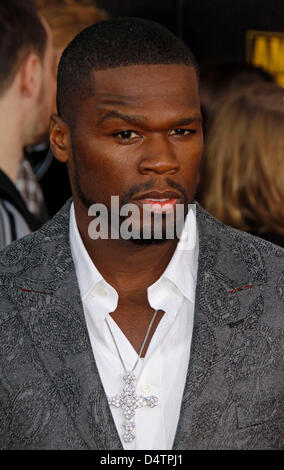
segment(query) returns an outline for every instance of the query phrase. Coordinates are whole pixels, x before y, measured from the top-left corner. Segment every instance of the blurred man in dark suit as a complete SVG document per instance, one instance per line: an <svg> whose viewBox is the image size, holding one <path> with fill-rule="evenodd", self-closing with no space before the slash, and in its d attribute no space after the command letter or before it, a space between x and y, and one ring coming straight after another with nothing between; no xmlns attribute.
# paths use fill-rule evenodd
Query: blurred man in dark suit
<svg viewBox="0 0 284 470"><path fill-rule="evenodd" d="M23 158L25 146L35 144L45 140L48 132L49 120L55 105L55 77L54 54L50 29L45 20L39 18L33 5L30 1L21 2L17 0L3 0L0 5L0 151L0 248L4 246L39 227L40 223L29 210L15 185L20 164Z"/></svg>

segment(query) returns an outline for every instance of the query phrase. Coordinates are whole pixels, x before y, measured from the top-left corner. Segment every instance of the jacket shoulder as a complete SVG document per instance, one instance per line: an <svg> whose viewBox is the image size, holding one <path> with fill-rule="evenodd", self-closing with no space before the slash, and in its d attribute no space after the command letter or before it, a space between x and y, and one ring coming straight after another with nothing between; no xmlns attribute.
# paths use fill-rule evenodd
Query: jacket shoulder
<svg viewBox="0 0 284 470"><path fill-rule="evenodd" d="M199 230L199 235L202 237L213 237L219 239L223 245L229 245L233 243L237 247L241 248L243 246L253 245L265 255L268 256L274 256L282 258L284 257L284 248L281 247L259 237L224 224L209 213L197 203L196 208L197 219Z"/></svg>
<svg viewBox="0 0 284 470"><path fill-rule="evenodd" d="M69 212L71 203L69 200L58 213L38 230L15 241L0 251L0 274L8 270L16 270L23 266L29 264L29 260L39 257L44 250L53 244L68 243L69 237Z"/></svg>
<svg viewBox="0 0 284 470"><path fill-rule="evenodd" d="M20 291L31 291L49 293L55 291L67 274L72 272L73 261L70 250L69 239L69 217L70 201L57 214L37 231L22 238L14 242L4 249L0 251L0 287L1 309L5 298L9 298L12 303L17 302L17 297Z"/></svg>
<svg viewBox="0 0 284 470"><path fill-rule="evenodd" d="M196 210L200 249L199 262L199 266L205 276L218 277L231 286L232 291L240 287L251 286L258 287L262 295L273 305L277 303L279 311L283 310L284 296L284 249L265 240L250 234L225 225L210 215L198 204Z"/></svg>

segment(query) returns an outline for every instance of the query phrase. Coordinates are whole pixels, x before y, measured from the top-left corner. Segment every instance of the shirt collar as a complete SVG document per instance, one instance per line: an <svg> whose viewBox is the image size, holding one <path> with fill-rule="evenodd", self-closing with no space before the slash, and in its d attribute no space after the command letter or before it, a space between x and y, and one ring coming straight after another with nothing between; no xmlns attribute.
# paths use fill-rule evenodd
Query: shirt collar
<svg viewBox="0 0 284 470"><path fill-rule="evenodd" d="M90 290L92 290L97 286L104 281L102 276L92 261L84 245L79 232L77 225L74 207L74 205L72 202L70 210L70 215L69 236L70 242L71 252L75 267L79 286L81 295L82 298L88 294Z"/></svg>
<svg viewBox="0 0 284 470"><path fill-rule="evenodd" d="M170 290L180 297L180 294L194 304L198 257L198 239L196 219L196 204L191 204L187 215L181 237L171 260L163 274L153 285L148 288L148 297L150 305L154 308L163 308L160 304L161 293L170 294ZM110 312L116 309L118 301L118 297L117 293L104 279L92 261L83 243L77 226L73 202L70 209L70 220L69 233L70 245L81 295L82 298L95 291L99 292L100 286L104 286L112 291L111 299Z"/></svg>
<svg viewBox="0 0 284 470"><path fill-rule="evenodd" d="M181 236L176 249L166 269L160 278L148 289L149 299L150 303L155 307L157 300L157 292L158 288L166 291L170 290L178 295L180 294L192 303L194 304L195 300L195 293L197 273L199 247L198 240L198 234L196 220L196 204L190 204L188 213L185 222Z"/></svg>

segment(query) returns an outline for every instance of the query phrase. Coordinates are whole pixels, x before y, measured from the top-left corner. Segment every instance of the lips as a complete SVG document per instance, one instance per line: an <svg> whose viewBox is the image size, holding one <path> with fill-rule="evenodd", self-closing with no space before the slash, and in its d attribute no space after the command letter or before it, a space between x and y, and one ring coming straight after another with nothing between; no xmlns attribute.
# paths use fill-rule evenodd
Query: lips
<svg viewBox="0 0 284 470"><path fill-rule="evenodd" d="M173 210L177 203L183 199L179 193L171 191L166 191L162 192L156 191L152 191L150 192L139 195L134 198L134 202L139 206L151 212L160 213L165 213Z"/></svg>
<svg viewBox="0 0 284 470"><path fill-rule="evenodd" d="M155 200L161 200L166 199L166 200L182 198L181 194L173 191L168 190L166 191L153 191L140 194L135 197L134 200L148 199Z"/></svg>

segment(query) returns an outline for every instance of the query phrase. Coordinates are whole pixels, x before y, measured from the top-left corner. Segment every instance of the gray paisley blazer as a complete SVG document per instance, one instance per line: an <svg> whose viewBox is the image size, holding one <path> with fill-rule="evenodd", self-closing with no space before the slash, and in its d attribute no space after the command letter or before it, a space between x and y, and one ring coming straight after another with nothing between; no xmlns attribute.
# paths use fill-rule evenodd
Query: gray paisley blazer
<svg viewBox="0 0 284 470"><path fill-rule="evenodd" d="M200 240L200 247L194 325L191 353L178 426L173 449L279 449L284 447L283 341L284 333L284 250L262 240L223 225L197 205L197 218ZM69 244L69 218L70 200L61 211L38 231L12 244L0 253L0 449L122 449L91 349Z"/></svg>

